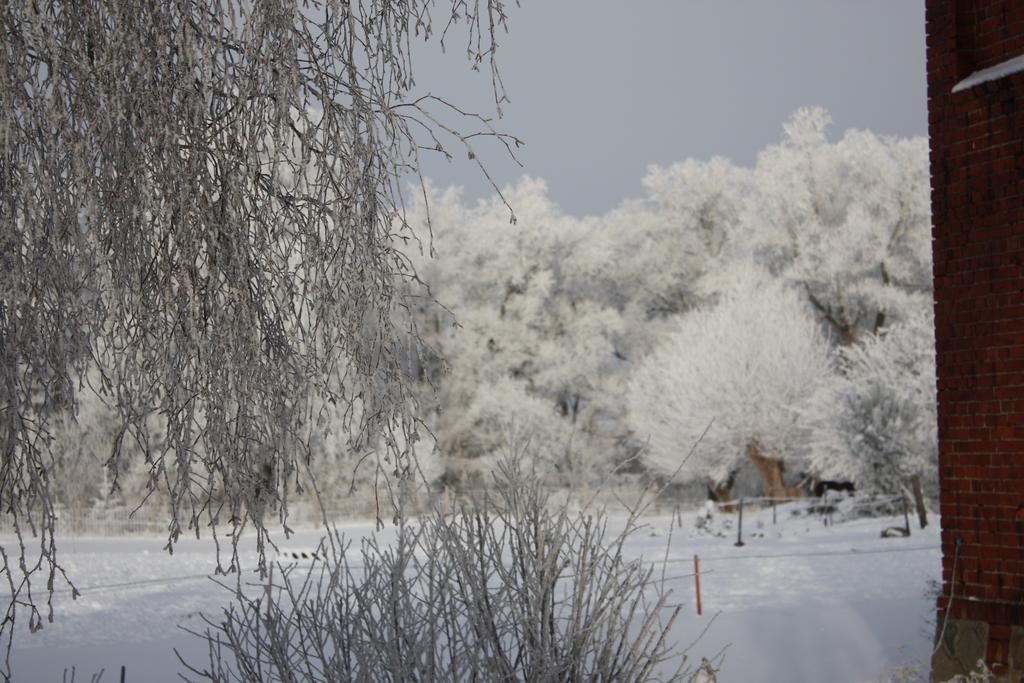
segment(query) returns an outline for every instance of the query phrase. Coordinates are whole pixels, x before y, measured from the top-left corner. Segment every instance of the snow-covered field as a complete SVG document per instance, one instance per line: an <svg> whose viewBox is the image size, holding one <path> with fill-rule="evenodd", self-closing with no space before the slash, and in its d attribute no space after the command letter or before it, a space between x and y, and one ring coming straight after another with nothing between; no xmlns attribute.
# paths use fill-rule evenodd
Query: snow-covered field
<svg viewBox="0 0 1024 683"><path fill-rule="evenodd" d="M667 559L664 572L685 610L676 629L680 642L688 643L707 628L692 655L709 657L726 648L719 681L853 682L879 679L885 668L929 661L934 599L927 594L928 582L940 578L938 519L923 531L913 527L911 538L880 539L880 529L902 524L902 518L861 519L825 527L820 517L794 516L781 507L774 525L770 509L746 516L743 547L735 547L734 516L719 516L708 529L695 528L696 512L684 516L683 528L675 531L666 557L670 517L653 517L628 545L632 555L657 562ZM35 635L19 634L13 655L16 681L60 681L65 668L76 667L80 681L105 668L104 681L117 681L122 664L129 682L177 681L181 668L174 650L193 661L202 661L203 643L181 629L201 627L200 613L215 614L232 596L205 575L214 567L212 543L192 540L180 543L171 557L164 552L161 538L67 539L62 547L66 563L82 594L75 602L65 593L56 597L57 620ZM693 554L700 555L703 616L695 615ZM288 548L313 548L321 534L304 530L286 544ZM372 522L345 525L345 532L355 538L372 532ZM255 554L242 556L251 565Z"/></svg>

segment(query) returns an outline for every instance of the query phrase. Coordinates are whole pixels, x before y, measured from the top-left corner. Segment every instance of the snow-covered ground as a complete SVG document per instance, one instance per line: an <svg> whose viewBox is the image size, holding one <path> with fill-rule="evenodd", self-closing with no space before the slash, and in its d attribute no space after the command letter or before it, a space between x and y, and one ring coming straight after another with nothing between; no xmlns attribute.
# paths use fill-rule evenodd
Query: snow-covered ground
<svg viewBox="0 0 1024 683"><path fill-rule="evenodd" d="M632 555L664 563L665 574L679 601L686 605L677 627L679 642L688 643L708 628L691 654L710 657L726 648L719 681L853 682L878 679L885 668L929 661L934 599L927 594L929 580L938 580L940 570L938 519L923 531L913 526L911 538L879 538L881 529L902 524L902 518L863 519L825 526L820 517L796 516L780 507L774 525L770 509L746 516L743 547L735 547L735 516L721 515L702 531L695 527L696 512L684 516L683 528L675 530L666 556L670 517L652 517L628 545ZM212 543L192 540L180 543L171 557L162 550L163 538L67 539L62 548L66 564L82 593L74 602L67 593L56 596L57 620L38 634L19 634L14 651L15 681L60 681L65 668L76 667L79 677L105 669L104 681L117 681L122 664L129 682L177 681L181 668L174 650L193 661L202 661L203 643L181 629L201 627L200 613L214 614L232 595L205 575L214 567ZM695 615L693 554L700 555L703 616ZM304 530L286 544L288 548L315 548L320 533ZM372 532L372 523L347 524L345 533L358 537ZM242 557L252 567L253 552Z"/></svg>

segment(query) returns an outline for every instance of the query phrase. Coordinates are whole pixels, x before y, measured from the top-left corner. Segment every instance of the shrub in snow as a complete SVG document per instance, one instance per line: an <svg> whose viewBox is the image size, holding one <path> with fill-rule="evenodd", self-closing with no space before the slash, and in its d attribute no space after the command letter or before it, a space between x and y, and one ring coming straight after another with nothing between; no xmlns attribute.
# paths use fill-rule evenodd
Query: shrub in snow
<svg viewBox="0 0 1024 683"><path fill-rule="evenodd" d="M795 493L784 485L781 465L804 463L807 431L800 410L832 372L828 343L797 292L767 281L752 279L725 295L719 303L683 316L661 346L647 357L632 376L627 396L630 419L638 438L647 441L646 461L653 470L668 475L678 471L683 479L705 479L715 488L725 488L746 458L758 469L766 496L781 497Z"/></svg>
<svg viewBox="0 0 1024 683"><path fill-rule="evenodd" d="M365 540L354 562L347 541L333 533L320 549L328 560L303 573L293 569L275 580L274 599L242 597L201 635L209 644L209 665L191 664L190 671L200 679L222 682L423 680L428 681L690 681L699 671L690 671L685 653L668 635L680 608L667 605L669 594L655 578L650 564L624 557L623 542L638 529L636 516L629 517L624 532L611 536L604 513L572 514L564 506L550 508L539 478L524 473L514 461L499 465L493 496L448 516L438 510L415 523L404 519L392 544Z"/></svg>

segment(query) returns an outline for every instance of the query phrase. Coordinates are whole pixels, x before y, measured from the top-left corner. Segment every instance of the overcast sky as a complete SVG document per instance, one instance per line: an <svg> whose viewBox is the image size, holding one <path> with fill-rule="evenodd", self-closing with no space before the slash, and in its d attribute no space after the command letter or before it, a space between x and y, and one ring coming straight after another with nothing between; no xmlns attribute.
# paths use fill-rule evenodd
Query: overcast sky
<svg viewBox="0 0 1024 683"><path fill-rule="evenodd" d="M780 139L782 122L800 106L822 105L833 115L833 135L854 127L902 137L927 133L924 0L522 0L522 7L510 9L509 35L501 40L500 62L511 101L499 125L527 142L519 155L526 168L515 167L495 148L485 148L482 155L500 186L513 182L523 173L547 179L551 196L568 212L582 215L604 212L624 199L642 195L641 180L648 165L721 155L750 166L760 149ZM419 55L418 82L422 86L478 109L488 104L489 75L469 72L459 46L452 45L444 57L435 50ZM427 162L427 173L438 183L463 185L471 198L486 194L486 186L469 163Z"/></svg>

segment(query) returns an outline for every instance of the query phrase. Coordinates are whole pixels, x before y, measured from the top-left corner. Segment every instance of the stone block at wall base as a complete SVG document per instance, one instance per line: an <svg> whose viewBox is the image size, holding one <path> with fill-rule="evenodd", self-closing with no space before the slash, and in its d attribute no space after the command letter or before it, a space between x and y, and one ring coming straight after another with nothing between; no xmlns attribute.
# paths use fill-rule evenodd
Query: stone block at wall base
<svg viewBox="0 0 1024 683"><path fill-rule="evenodd" d="M1020 683L1024 682L1024 626L1015 626L1011 628L1011 633L1009 651L1009 673L1008 680L1012 683Z"/></svg>
<svg viewBox="0 0 1024 683"><path fill-rule="evenodd" d="M969 676L971 672L976 671L977 662L985 657L988 640L989 626L986 622L963 619L949 619L945 626L945 632L936 635L942 638L931 662L931 680L936 683L948 681L956 676Z"/></svg>

